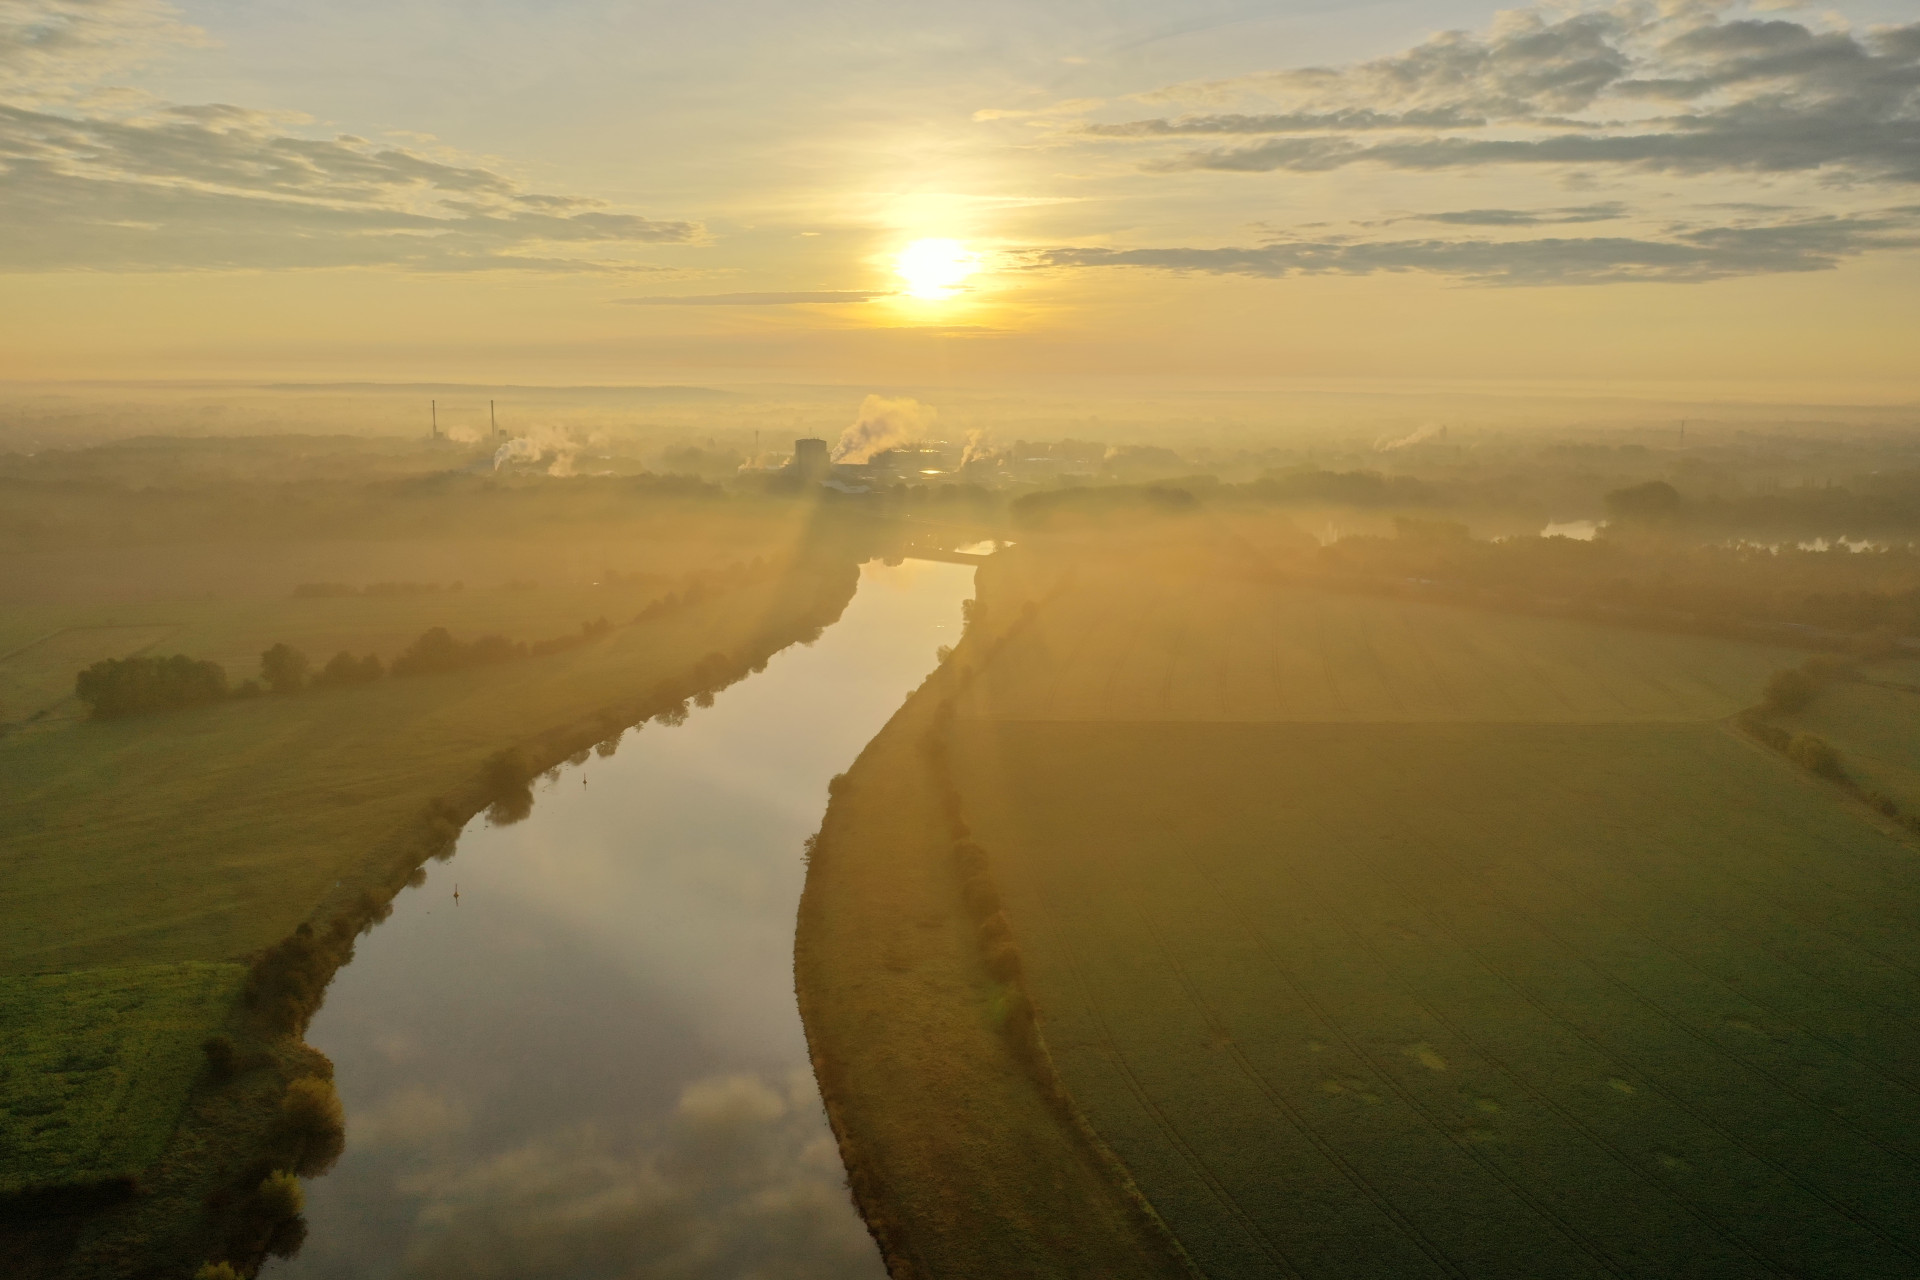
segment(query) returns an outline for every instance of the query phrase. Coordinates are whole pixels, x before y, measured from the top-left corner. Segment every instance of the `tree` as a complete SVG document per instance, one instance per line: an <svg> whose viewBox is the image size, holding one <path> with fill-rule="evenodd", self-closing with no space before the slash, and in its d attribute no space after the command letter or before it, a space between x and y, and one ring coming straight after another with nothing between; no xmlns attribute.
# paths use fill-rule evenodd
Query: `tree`
<svg viewBox="0 0 1920 1280"><path fill-rule="evenodd" d="M181 708L222 699L227 692L225 671L218 664L177 655L168 658L144 657L102 660L77 674L74 690L94 718L103 719Z"/></svg>
<svg viewBox="0 0 1920 1280"><path fill-rule="evenodd" d="M275 1222L298 1217L304 1206L304 1192L296 1176L288 1171L273 1171L256 1188L255 1198L263 1217Z"/></svg>
<svg viewBox="0 0 1920 1280"><path fill-rule="evenodd" d="M1604 500L1611 517L1620 522L1670 520L1679 515L1683 506L1683 498L1673 486L1663 481L1656 480L1611 491L1606 494Z"/></svg>
<svg viewBox="0 0 1920 1280"><path fill-rule="evenodd" d="M380 679L385 672L378 656L370 653L363 658L357 658L349 652L341 651L328 661L312 681L314 687L338 687L369 683Z"/></svg>
<svg viewBox="0 0 1920 1280"><path fill-rule="evenodd" d="M1811 772L1837 782L1847 782L1847 777L1838 752L1825 740L1815 735L1801 734L1793 737L1787 748L1787 755L1796 763Z"/></svg>
<svg viewBox="0 0 1920 1280"><path fill-rule="evenodd" d="M308 658L300 651L284 643L277 643L261 654L261 680L273 693L288 694L296 692L305 685L310 665Z"/></svg>
<svg viewBox="0 0 1920 1280"><path fill-rule="evenodd" d="M1801 710L1810 703L1816 691L1815 681L1803 671L1789 668L1777 671L1769 677L1764 690L1764 703L1769 710L1789 713Z"/></svg>

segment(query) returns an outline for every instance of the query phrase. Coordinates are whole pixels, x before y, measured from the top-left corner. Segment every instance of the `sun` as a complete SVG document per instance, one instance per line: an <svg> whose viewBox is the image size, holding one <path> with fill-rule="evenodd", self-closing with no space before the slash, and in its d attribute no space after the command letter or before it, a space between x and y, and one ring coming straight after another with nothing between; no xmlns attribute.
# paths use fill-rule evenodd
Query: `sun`
<svg viewBox="0 0 1920 1280"><path fill-rule="evenodd" d="M896 260L894 270L907 284L906 295L925 300L942 300L953 296L963 282L980 269L980 256L968 249L963 242L952 239L922 239L911 242L902 249Z"/></svg>

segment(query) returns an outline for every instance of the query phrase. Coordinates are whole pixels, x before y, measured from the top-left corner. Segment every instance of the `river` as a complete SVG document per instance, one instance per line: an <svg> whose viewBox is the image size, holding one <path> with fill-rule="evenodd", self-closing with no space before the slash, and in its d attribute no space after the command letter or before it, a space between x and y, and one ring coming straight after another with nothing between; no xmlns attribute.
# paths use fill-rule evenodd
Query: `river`
<svg viewBox="0 0 1920 1280"><path fill-rule="evenodd" d="M595 755L538 784L531 817L503 828L477 817L422 886L407 889L334 981L306 1038L332 1058L348 1119L347 1151L330 1174L306 1182L308 1240L294 1259L269 1263L274 1280L745 1278L881 1280L885 1270L851 1203L811 1073L793 994L792 944L805 838L818 828L830 777L845 769L956 637L973 570L962 565L869 563L845 615L810 647L792 646L678 726L628 730L611 755Z"/></svg>

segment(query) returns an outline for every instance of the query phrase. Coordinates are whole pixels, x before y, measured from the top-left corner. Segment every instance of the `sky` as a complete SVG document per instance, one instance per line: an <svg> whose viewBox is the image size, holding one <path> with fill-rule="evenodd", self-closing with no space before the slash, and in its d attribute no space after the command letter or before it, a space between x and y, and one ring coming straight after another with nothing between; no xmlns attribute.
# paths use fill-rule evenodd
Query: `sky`
<svg viewBox="0 0 1920 1280"><path fill-rule="evenodd" d="M1911 5L1879 1L1834 8L1680 2L1499 7L1460 1L1102 0L611 3L606 0L247 0L0 0L0 380L294 378L537 383L801 383L1220 388L1314 384L1580 387L1890 404L1920 396L1920 20Z"/></svg>

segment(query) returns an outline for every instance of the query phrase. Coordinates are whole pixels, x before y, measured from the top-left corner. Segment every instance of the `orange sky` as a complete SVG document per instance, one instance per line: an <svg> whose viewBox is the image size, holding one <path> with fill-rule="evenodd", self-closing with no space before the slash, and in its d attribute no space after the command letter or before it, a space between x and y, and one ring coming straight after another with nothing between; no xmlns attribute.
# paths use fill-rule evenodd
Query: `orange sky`
<svg viewBox="0 0 1920 1280"><path fill-rule="evenodd" d="M692 10L604 3L180 4L143 0L25 0L0 16L0 379L280 378L424 380L919 383L979 388L1057 378L1247 386L1310 379L1557 383L1887 403L1920 390L1920 28L1894 4L1830 10L1688 3L1498 9L1474 4L985 4L728 3ZM973 270L913 295L924 241Z"/></svg>

